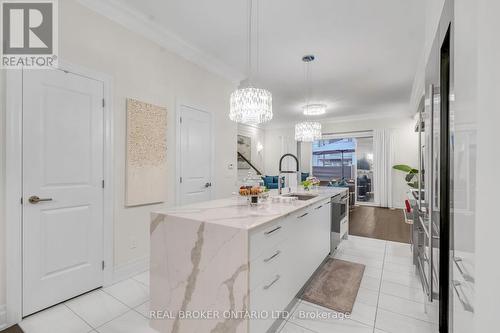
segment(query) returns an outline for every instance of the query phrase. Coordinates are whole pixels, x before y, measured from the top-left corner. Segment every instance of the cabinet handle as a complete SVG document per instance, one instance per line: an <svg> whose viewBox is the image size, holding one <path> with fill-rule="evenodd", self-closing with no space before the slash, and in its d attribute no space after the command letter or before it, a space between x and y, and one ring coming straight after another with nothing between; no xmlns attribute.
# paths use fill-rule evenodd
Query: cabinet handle
<svg viewBox="0 0 500 333"><path fill-rule="evenodd" d="M459 257L454 257L454 259L453 260L459 272L466 281L470 282L474 282L474 278L469 274L465 272L465 268L463 266L463 259Z"/></svg>
<svg viewBox="0 0 500 333"><path fill-rule="evenodd" d="M469 304L465 297L461 293L461 288L458 288L462 285L459 281L453 280L453 287L456 293L458 298L464 309L464 310L469 312L474 313L474 311L473 307Z"/></svg>
<svg viewBox="0 0 500 333"><path fill-rule="evenodd" d="M269 235L281 229L282 228L281 226L277 226L277 227L269 231L265 232L265 235Z"/></svg>
<svg viewBox="0 0 500 333"><path fill-rule="evenodd" d="M308 215L310 213L307 212L297 217L298 218L302 218Z"/></svg>
<svg viewBox="0 0 500 333"><path fill-rule="evenodd" d="M319 206L315 208L317 210L322 208L324 206L322 205Z"/></svg>
<svg viewBox="0 0 500 333"><path fill-rule="evenodd" d="M281 276L280 275L276 275L276 278L269 284L263 287L264 290L268 290L271 287L279 280Z"/></svg>
<svg viewBox="0 0 500 333"><path fill-rule="evenodd" d="M279 249L277 252L270 257L265 259L264 258L264 262L266 262L266 263L277 257L279 254L280 256L281 251Z"/></svg>

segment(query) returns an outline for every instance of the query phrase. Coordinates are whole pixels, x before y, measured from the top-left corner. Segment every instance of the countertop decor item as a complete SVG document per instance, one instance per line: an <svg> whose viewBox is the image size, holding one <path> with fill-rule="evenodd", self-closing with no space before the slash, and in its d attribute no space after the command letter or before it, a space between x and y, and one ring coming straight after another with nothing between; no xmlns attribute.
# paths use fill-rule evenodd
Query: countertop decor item
<svg viewBox="0 0 500 333"><path fill-rule="evenodd" d="M239 190L240 197L241 196L243 196L248 198L248 203L251 205L257 205L259 201L259 200L263 200L268 198L269 194L269 189L268 191L265 187L257 186L241 186Z"/></svg>
<svg viewBox="0 0 500 333"><path fill-rule="evenodd" d="M248 0L249 7L248 14L248 76L247 80L243 81L239 88L230 95L230 109L229 118L233 121L246 124L258 124L268 122L273 118L272 103L272 95L267 89L257 88L252 86L253 73L252 52L252 39L253 33L252 29L253 11L253 0ZM258 17L255 22L259 22ZM258 35L257 37L257 44L258 42Z"/></svg>

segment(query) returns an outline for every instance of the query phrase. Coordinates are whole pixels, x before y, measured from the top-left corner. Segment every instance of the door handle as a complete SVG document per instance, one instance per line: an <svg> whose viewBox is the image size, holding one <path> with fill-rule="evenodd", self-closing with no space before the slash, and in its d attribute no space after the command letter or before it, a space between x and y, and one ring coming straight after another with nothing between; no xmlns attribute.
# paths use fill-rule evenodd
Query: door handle
<svg viewBox="0 0 500 333"><path fill-rule="evenodd" d="M474 309L472 305L470 304L466 298L461 292L461 284L459 281L453 280L452 283L454 289L457 295L458 299L462 305L465 311L471 312L474 313Z"/></svg>
<svg viewBox="0 0 500 333"><path fill-rule="evenodd" d="M52 201L54 199L50 198L41 198L37 196L32 196L30 197L29 198L29 202L32 204L36 204L40 202Z"/></svg>
<svg viewBox="0 0 500 333"><path fill-rule="evenodd" d="M463 259L459 257L454 257L453 260L459 272L466 281L474 283L474 278L469 274L468 274L463 266Z"/></svg>

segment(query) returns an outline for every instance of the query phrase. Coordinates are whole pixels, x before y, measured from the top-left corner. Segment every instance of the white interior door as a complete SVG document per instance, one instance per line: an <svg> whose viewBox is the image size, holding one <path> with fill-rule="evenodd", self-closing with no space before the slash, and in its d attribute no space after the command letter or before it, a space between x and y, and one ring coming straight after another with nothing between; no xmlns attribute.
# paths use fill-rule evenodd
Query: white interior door
<svg viewBox="0 0 500 333"><path fill-rule="evenodd" d="M103 187L103 82L58 70L30 70L23 73L23 316L27 315L98 287L103 284Z"/></svg>
<svg viewBox="0 0 500 333"><path fill-rule="evenodd" d="M211 199L212 178L212 125L211 116L209 113L185 106L181 106L180 109L180 175L180 204L186 204L209 200Z"/></svg>

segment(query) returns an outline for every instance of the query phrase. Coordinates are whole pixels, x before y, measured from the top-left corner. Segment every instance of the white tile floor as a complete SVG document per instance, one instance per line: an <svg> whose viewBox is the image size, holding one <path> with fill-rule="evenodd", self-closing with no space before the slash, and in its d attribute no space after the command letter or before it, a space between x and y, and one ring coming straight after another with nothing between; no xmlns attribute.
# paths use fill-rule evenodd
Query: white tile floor
<svg viewBox="0 0 500 333"><path fill-rule="evenodd" d="M157 333L148 326L147 312L149 307L149 272L144 272L132 278L108 287L91 292L26 318L19 324L25 333L85 333L89 332L110 333Z"/></svg>
<svg viewBox="0 0 500 333"><path fill-rule="evenodd" d="M337 319L334 311L300 300L290 319L282 325L280 333L336 333L438 333L435 305L429 306L426 314L424 303L424 297L418 278L415 274L411 259L411 250L408 244L359 237L349 236L349 240L343 242L335 257L339 259L365 264L366 268L350 319ZM327 319L308 319L303 317L310 314L316 314L319 311L326 314Z"/></svg>
<svg viewBox="0 0 500 333"><path fill-rule="evenodd" d="M400 243L350 236L349 240L344 242L336 255L337 258L365 264L366 269L350 319L338 319L335 312L304 301L299 301L295 307L292 316L280 328L279 333L329 333L333 332L344 333L437 333L435 309L429 308L427 314L424 310L424 298L411 262L409 245ZM148 324L147 314L149 307L149 272L144 272L132 278L103 289L97 290L26 318L20 325L26 333L156 333ZM329 319L308 318L303 314L326 314Z"/></svg>

